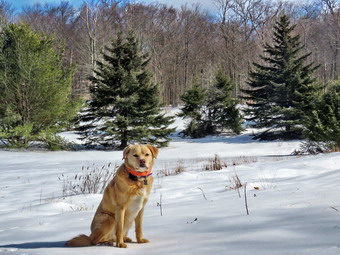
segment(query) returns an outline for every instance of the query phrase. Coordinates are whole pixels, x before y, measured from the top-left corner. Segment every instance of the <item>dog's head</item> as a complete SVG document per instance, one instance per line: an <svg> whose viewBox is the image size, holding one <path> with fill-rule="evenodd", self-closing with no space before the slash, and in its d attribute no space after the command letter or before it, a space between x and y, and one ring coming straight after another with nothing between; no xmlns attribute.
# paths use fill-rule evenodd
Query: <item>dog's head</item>
<svg viewBox="0 0 340 255"><path fill-rule="evenodd" d="M125 161L125 166L129 169L139 172L145 172L151 170L152 167L154 163L154 161L158 154L158 150L156 147L146 144L147 145L138 144L136 145L130 145L124 149L123 154L123 158Z"/></svg>

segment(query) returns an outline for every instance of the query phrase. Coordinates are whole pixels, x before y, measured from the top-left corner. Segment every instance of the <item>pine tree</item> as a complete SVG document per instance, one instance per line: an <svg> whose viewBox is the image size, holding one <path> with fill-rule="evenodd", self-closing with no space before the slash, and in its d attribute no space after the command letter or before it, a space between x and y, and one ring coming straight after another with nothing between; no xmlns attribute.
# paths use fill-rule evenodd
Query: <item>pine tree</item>
<svg viewBox="0 0 340 255"><path fill-rule="evenodd" d="M222 71L218 71L215 78L216 80L214 85L209 89L206 100L206 110L205 130L210 134L217 134L222 132L225 130L229 130L239 135L242 130L242 118L239 111L237 107L238 100L234 98L232 93L235 85L229 77L225 75Z"/></svg>
<svg viewBox="0 0 340 255"><path fill-rule="evenodd" d="M289 17L284 14L274 26L273 41L273 46L267 43L264 46L264 55L259 56L265 64L254 63L255 70L250 72L250 80L248 84L250 88L242 91L247 95L242 98L247 100L249 108L246 112L249 116L248 120L254 121L253 127L264 128L268 128L265 132L255 137L263 139L286 138L300 138L302 133L302 127L305 110L310 108L314 95L320 89L312 77L313 71L317 68L313 63L305 65L305 61L311 53L305 54L300 54L304 47L300 42L300 36L291 36L296 25L290 25Z"/></svg>
<svg viewBox="0 0 340 255"><path fill-rule="evenodd" d="M184 103L184 104L178 116L191 119L183 133L185 135L194 138L198 138L206 136L219 134L227 130L239 134L242 130L241 124L242 120L241 116L237 107L237 100L232 95L234 84L229 77L225 76L221 70L216 75L216 81L213 86L207 90L202 88L197 84L195 84L180 97Z"/></svg>
<svg viewBox="0 0 340 255"><path fill-rule="evenodd" d="M62 53L56 52L53 46L53 38L35 32L26 25L9 24L2 29L0 37L0 137L8 142L10 146L22 147L26 147L30 141L41 138L43 133L47 132L53 136L59 131L63 122L68 119L70 120L76 112L76 105L72 103L70 98L72 79L74 71L72 67L63 67L62 58Z"/></svg>
<svg viewBox="0 0 340 255"><path fill-rule="evenodd" d="M169 134L174 130L167 127L173 122L172 118L165 116L161 113L159 91L159 87L151 81L151 75L147 70L147 66L149 59L146 54L142 54L139 45L138 41L131 31L125 40L121 32L103 54L103 61L97 61L98 70L94 70L95 75L90 78L92 85L90 89L91 100L88 106L84 110L79 117L77 131L81 134L87 145L95 145L99 144L105 147L115 147L124 148L128 143L135 142L149 142L157 145L164 146L169 142Z"/></svg>
<svg viewBox="0 0 340 255"><path fill-rule="evenodd" d="M181 96L181 100L184 102L184 106L181 108L181 112L177 116L184 118L190 118L190 121L187 126L183 133L185 136L189 136L193 138L199 138L205 136L204 132L202 122L203 124L203 114L202 110L204 106L205 100L205 94L206 90L201 87L198 83L194 83L194 85L189 89Z"/></svg>
<svg viewBox="0 0 340 255"><path fill-rule="evenodd" d="M307 139L312 142L320 143L326 143L328 149L336 151L340 150L340 81L330 86L330 89L317 100L314 108L308 116L306 116L305 121L306 130L305 133Z"/></svg>

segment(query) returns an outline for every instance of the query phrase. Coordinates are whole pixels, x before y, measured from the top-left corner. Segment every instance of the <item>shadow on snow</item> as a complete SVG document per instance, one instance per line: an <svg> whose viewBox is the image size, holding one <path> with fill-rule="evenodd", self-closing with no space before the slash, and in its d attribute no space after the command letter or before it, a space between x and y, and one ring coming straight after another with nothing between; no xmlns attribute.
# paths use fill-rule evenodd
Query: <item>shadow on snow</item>
<svg viewBox="0 0 340 255"><path fill-rule="evenodd" d="M32 242L16 244L0 245L0 248L9 248L26 249L31 249L50 248L64 248L66 243L66 241L60 241L56 242Z"/></svg>

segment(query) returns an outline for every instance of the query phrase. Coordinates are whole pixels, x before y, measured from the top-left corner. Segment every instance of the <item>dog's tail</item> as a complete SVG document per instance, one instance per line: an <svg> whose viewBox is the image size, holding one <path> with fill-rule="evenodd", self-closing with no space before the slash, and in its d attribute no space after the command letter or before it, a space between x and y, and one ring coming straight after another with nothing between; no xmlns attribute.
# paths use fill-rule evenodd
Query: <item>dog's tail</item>
<svg viewBox="0 0 340 255"><path fill-rule="evenodd" d="M89 246L93 245L89 237L85 235L80 235L76 237L75 237L72 239L68 241L67 240L66 246L73 247Z"/></svg>

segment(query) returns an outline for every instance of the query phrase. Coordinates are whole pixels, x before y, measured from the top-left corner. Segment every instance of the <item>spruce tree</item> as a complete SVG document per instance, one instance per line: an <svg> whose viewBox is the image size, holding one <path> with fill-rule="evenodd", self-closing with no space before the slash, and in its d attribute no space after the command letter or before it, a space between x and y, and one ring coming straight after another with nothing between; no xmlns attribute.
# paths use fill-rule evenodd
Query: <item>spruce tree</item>
<svg viewBox="0 0 340 255"><path fill-rule="evenodd" d="M237 107L238 100L233 97L233 90L235 86L230 77L226 76L221 70L217 72L214 85L210 88L207 94L206 103L206 112L205 129L207 133L212 134L218 134L226 130L232 131L234 133L239 135L242 130L242 118L239 111Z"/></svg>
<svg viewBox="0 0 340 255"><path fill-rule="evenodd" d="M90 88L91 99L89 104L80 115L78 121L78 132L87 145L101 145L105 147L115 147L124 148L128 143L139 142L149 142L156 145L165 146L169 141L169 134L174 130L168 127L173 121L171 117L167 117L161 113L160 102L159 89L158 85L153 83L151 74L147 70L147 66L149 59L146 54L142 54L138 41L132 32L124 39L122 33L119 33L116 40L113 40L111 46L106 48L103 54L103 61L97 61L98 70L94 70L94 76L90 77L92 84Z"/></svg>
<svg viewBox="0 0 340 255"><path fill-rule="evenodd" d="M306 125L305 135L309 142L324 143L319 146L322 147L326 144L327 149L334 150L332 151L340 150L340 82L338 81L329 87L331 88L317 100L314 108L309 115L305 116L305 127Z"/></svg>
<svg viewBox="0 0 340 255"><path fill-rule="evenodd" d="M191 119L183 133L185 135L194 138L198 138L206 136L219 134L227 130L232 132L238 134L242 131L241 123L243 122L237 106L238 101L231 95L234 87L233 81L220 70L216 75L216 80L213 86L206 90L197 84L195 84L180 97L184 103L184 104L178 116Z"/></svg>
<svg viewBox="0 0 340 255"><path fill-rule="evenodd" d="M205 102L205 94L206 90L204 89L203 89L197 82L181 96L181 100L184 102L184 106L181 108L181 112L177 116L184 118L189 118L190 122L188 123L186 128L183 132L184 136L189 136L193 138L199 138L205 136L203 128L203 112L202 112Z"/></svg>
<svg viewBox="0 0 340 255"><path fill-rule="evenodd" d="M253 127L264 128L268 129L261 134L254 137L264 139L289 138L300 138L302 133L302 125L306 109L310 108L314 95L320 89L312 77L312 73L317 67L312 64L305 64L306 60L311 53L305 54L301 53L304 48L300 41L299 35L293 36L295 25L291 25L288 16L283 15L274 27L273 38L273 45L266 43L264 46L264 55L259 56L264 64L254 63L254 70L250 72L249 89L244 89L245 96L243 98L246 100L249 107L246 112L249 117L248 120L253 121Z"/></svg>
<svg viewBox="0 0 340 255"><path fill-rule="evenodd" d="M9 146L22 147L27 147L30 141L41 140L48 142L47 136L53 140L57 139L56 134L62 127L64 122L73 118L76 112L76 105L72 103L70 96L73 75L74 71L72 67L63 67L62 53L56 51L53 46L54 43L53 38L36 32L26 25L9 24L2 29L0 36L0 139L5 139Z"/></svg>

